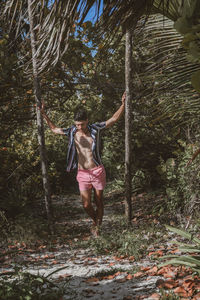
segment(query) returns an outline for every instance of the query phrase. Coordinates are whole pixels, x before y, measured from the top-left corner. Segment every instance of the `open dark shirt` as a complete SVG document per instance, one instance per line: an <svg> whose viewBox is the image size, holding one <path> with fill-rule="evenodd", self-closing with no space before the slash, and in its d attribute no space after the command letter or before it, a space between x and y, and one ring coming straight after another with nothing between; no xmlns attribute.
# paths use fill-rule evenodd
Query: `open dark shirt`
<svg viewBox="0 0 200 300"><path fill-rule="evenodd" d="M92 151L93 159L96 165L98 166L102 164L101 159L101 130L105 128L106 126L106 122L103 122L99 123L95 123L87 126L93 140L92 147ZM68 150L67 155L67 172L69 172L73 169L77 168L78 164L78 161L76 148L74 138L77 129L75 125L74 124L71 128L63 129L64 134L68 136L69 138Z"/></svg>

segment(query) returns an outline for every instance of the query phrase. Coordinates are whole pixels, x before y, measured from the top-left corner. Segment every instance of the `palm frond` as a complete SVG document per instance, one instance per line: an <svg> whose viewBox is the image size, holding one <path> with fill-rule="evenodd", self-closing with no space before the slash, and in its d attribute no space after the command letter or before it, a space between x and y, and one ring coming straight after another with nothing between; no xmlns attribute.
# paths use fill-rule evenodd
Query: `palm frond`
<svg viewBox="0 0 200 300"><path fill-rule="evenodd" d="M200 100L199 95L192 86L191 81L191 76L200 68L199 64L189 62L187 59L187 53L182 46L182 37L173 27L174 22L158 14L149 17L142 32L140 26L136 28L135 32L134 47L139 56L143 66L136 72L140 82L145 82L144 92L144 96L147 100L152 98L157 99L158 106L152 112L154 120L157 121L163 118L170 119L175 119L180 122L191 122L191 116L193 115L192 121L198 122L198 117L197 112L200 108ZM146 53L145 58L142 57L142 53ZM141 37L138 40L137 36ZM138 22L143 22L142 20ZM153 88L148 88L153 86Z"/></svg>
<svg viewBox="0 0 200 300"><path fill-rule="evenodd" d="M47 1L43 0L41 1L31 0L32 15L34 16L34 29L36 41L36 53L38 64L38 73L41 73L45 70L49 69L57 64L58 60L62 57L67 50L69 45L69 41L70 33L72 32L75 21L79 19L81 14L84 19L90 9L95 3L98 7L98 11L100 8L100 0L92 0L88 1L84 0L81 1L77 0L67 0ZM20 36L22 39L22 43L26 43L30 36L29 29L29 21L27 7L27 0L7 0L1 9L1 19L9 25L9 30L15 31L16 41ZM27 73L29 69L30 61L27 65ZM23 30L26 26L26 31Z"/></svg>
<svg viewBox="0 0 200 300"><path fill-rule="evenodd" d="M148 18L152 13L160 13L169 18L173 20L177 20L180 15L181 9L184 3L184 0L135 0L124 1L120 0L111 1L109 0L104 0L103 2L102 25L105 31L109 31L114 33L119 30L120 26L124 28L131 27L136 24L140 17L144 15Z"/></svg>

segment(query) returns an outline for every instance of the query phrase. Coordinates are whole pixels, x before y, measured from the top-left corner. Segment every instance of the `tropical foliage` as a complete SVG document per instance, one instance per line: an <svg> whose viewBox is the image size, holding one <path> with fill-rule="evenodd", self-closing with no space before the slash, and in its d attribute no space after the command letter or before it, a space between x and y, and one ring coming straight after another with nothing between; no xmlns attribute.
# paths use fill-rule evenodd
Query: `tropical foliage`
<svg viewBox="0 0 200 300"><path fill-rule="evenodd" d="M163 259L169 258L167 259L170 259L161 265L169 265L167 264L176 265L183 265L190 268L196 273L200 276L200 259L199 255L200 249L200 239L194 236L193 234L183 230L169 226L167 226L167 229L179 235L188 240L189 240L189 243L179 243L179 250L183 253L190 253L190 255L185 255L181 254L180 256L176 255L164 256Z"/></svg>

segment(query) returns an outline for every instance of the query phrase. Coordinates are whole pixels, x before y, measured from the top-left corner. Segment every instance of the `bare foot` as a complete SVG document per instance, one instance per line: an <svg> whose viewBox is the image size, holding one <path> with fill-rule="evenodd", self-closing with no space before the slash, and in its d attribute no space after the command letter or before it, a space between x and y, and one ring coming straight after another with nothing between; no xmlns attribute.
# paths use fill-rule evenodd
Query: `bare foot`
<svg viewBox="0 0 200 300"><path fill-rule="evenodd" d="M92 226L91 228L91 232L92 236L96 238L99 237L99 230L98 226Z"/></svg>

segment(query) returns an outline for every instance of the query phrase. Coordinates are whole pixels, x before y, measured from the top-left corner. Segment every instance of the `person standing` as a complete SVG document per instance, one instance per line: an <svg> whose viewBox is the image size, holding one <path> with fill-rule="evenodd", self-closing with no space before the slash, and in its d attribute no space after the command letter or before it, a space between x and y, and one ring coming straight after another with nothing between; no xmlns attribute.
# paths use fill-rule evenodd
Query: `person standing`
<svg viewBox="0 0 200 300"><path fill-rule="evenodd" d="M59 128L54 125L45 112L44 102L40 109L43 117L46 121L49 127L53 133L58 134L65 135L69 138L69 142L67 156L67 172L77 168L77 176L76 178L79 184L80 194L84 209L88 215L93 221L93 225L91 231L94 236L98 236L98 229L102 222L104 212L103 193L106 183L106 172L101 160L100 150L101 146L101 131L110 127L117 122L124 112L126 95L124 93L122 97L122 103L118 110L114 113L112 117L106 121L98 123L89 124L87 112L84 108L80 109L74 114L74 124L68 128ZM92 190L94 190L94 200L96 208L92 205Z"/></svg>

